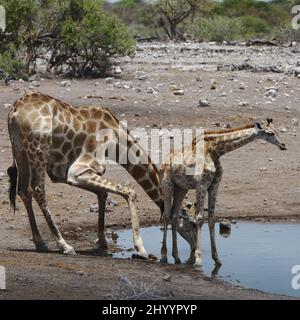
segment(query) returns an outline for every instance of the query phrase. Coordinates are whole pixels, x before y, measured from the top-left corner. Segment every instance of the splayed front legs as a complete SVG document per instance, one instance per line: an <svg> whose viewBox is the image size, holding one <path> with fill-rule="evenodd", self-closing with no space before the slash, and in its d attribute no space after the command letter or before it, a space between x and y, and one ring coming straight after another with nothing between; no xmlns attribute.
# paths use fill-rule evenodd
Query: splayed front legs
<svg viewBox="0 0 300 320"><path fill-rule="evenodd" d="M118 184L114 184L102 177L89 167L84 164L81 164L79 159L78 163L75 162L70 168L68 174L68 183L73 186L99 194L104 193L112 193L117 194L123 197L127 202L130 210L134 244L138 257L148 258L147 253L143 245L142 239L140 233L139 221L136 208L136 196L134 191L128 188L122 186ZM103 244L104 232L104 214L102 206L101 209L101 213L99 212L99 227L98 234Z"/></svg>

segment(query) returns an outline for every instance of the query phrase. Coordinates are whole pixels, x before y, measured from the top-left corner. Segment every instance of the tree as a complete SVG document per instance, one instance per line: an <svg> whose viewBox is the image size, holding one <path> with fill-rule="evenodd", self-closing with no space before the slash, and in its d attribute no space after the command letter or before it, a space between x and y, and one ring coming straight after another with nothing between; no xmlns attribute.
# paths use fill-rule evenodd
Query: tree
<svg viewBox="0 0 300 320"><path fill-rule="evenodd" d="M42 59L47 67L47 71L54 73L68 73L73 76L89 76L95 74L102 74L109 66L110 57L131 54L134 50L134 40L123 23L115 16L106 14L103 9L103 0L0 0L0 5L4 6L7 13L7 28L5 33L0 33L0 68L17 74L21 65L26 74L36 73L38 58Z"/></svg>
<svg viewBox="0 0 300 320"><path fill-rule="evenodd" d="M189 17L193 18L194 15L201 7L210 2L209 0L158 0L153 7L154 14L157 18L158 26L163 28L166 33L170 39L175 40L184 40L184 36L179 32L178 27L179 24Z"/></svg>

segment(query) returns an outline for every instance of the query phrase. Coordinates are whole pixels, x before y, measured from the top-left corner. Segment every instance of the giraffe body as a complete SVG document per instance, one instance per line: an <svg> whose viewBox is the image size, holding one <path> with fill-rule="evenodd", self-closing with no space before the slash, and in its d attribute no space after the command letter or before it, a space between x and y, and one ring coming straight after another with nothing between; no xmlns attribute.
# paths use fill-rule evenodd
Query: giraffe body
<svg viewBox="0 0 300 320"><path fill-rule="evenodd" d="M100 107L76 108L51 97L37 92L32 92L26 94L15 103L9 113L8 118L9 133L12 144L14 163L8 171L12 181L10 197L14 206L16 193L20 196L27 210L33 235L33 240L38 250L48 250L38 230L32 207L32 198L33 196L43 213L60 249L67 254L75 254L74 249L66 243L54 222L47 203L45 188L45 174L47 173L53 182L65 183L95 193L98 198L99 208L98 231L98 249L106 251L107 245L104 233L104 224L105 202L109 192L120 195L127 200L130 209L134 242L138 255L147 257L139 232L139 224L135 202L136 198L134 190L112 182L104 178L105 166L99 159L99 154L103 154L108 145L112 144L118 147L117 163L121 153L127 157L138 152L141 157L147 157L142 148L132 138L127 130L119 130L119 122L108 109ZM126 163L122 165L136 180L156 204L163 210L163 204L157 168L156 168L148 157L145 162L136 164ZM109 128L109 133L101 143L102 131ZM125 138L126 146L119 146L121 136ZM105 148L103 142L106 141Z"/></svg>
<svg viewBox="0 0 300 320"><path fill-rule="evenodd" d="M268 127L263 129L260 123L232 129L215 131L206 131L194 139L192 146L184 146L183 164L178 164L176 159L182 156L182 149L170 153L165 164L161 167L161 181L163 197L165 202L164 221L164 229L163 244L161 250L162 262L167 261L167 248L166 244L167 234L167 226L170 220L172 225L173 247L172 253L176 263L180 263L177 247L176 231L178 230L189 243L191 247L191 251L189 263L193 263L197 266L202 264L201 250L200 243L201 228L203 224L204 206L206 195L208 193L208 223L209 227L212 257L217 265L222 265L218 255L215 240L215 208L219 185L222 179L223 169L221 164L220 157L225 154L243 146L257 139L263 139L277 146L282 150L286 150L285 144L279 142L276 136L276 131L272 125L271 119L268 119ZM182 202L187 192L192 189L196 189L196 207L192 215L180 214L185 222L181 228L178 228L178 216ZM192 174L187 174L187 168L196 167L202 163L201 169ZM201 140L204 145L198 154L196 146ZM198 160L202 157L202 162Z"/></svg>

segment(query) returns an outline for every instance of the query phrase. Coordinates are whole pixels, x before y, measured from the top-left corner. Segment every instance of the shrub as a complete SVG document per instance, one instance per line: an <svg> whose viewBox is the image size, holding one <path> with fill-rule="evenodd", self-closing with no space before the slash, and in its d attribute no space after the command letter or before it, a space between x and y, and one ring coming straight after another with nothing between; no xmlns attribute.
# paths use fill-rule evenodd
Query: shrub
<svg viewBox="0 0 300 320"><path fill-rule="evenodd" d="M224 41L241 40L247 40L252 38L267 37L271 32L271 28L266 21L260 18L251 16L247 16L235 18L231 18L226 16L214 16L207 18L201 17L197 18L192 26L189 31L194 39L201 41L213 41L220 42Z"/></svg>
<svg viewBox="0 0 300 320"><path fill-rule="evenodd" d="M212 17L206 18L201 17L195 20L190 31L192 37L200 41L214 41L219 42L233 40L237 39L239 37L238 32L239 27L234 19L224 16L216 16Z"/></svg>
<svg viewBox="0 0 300 320"><path fill-rule="evenodd" d="M254 16L243 16L245 17L240 17L235 19L236 24L241 27L240 28L239 32L243 39L247 40L256 37L261 38L259 37L264 37L270 34L271 32L271 28L269 24L264 20L258 17Z"/></svg>
<svg viewBox="0 0 300 320"><path fill-rule="evenodd" d="M115 56L131 54L134 50L134 40L124 24L116 16L107 14L102 10L103 0L97 0L11 0L0 0L0 4L5 6L7 13L7 33L0 35L0 54L4 60L3 54L8 52L11 58L18 56L28 74L35 72L37 67L36 63L38 58L43 58L48 71L55 73L60 72L67 72L75 76L83 76L102 73L109 67L110 58ZM16 49L16 53L9 51L12 46ZM9 60L7 54L4 59ZM11 64L9 69L13 69Z"/></svg>

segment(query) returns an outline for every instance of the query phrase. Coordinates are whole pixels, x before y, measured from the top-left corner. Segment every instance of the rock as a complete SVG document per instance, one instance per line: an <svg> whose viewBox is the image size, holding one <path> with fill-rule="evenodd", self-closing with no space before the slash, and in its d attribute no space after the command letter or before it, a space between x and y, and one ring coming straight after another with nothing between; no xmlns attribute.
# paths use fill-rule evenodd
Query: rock
<svg viewBox="0 0 300 320"><path fill-rule="evenodd" d="M60 82L60 85L63 87L70 87L71 86L71 82L68 80Z"/></svg>
<svg viewBox="0 0 300 320"><path fill-rule="evenodd" d="M30 87L39 87L40 85L41 84L37 81L32 81Z"/></svg>
<svg viewBox="0 0 300 320"><path fill-rule="evenodd" d="M268 168L266 167L262 167L259 169L261 172L265 172L268 171Z"/></svg>
<svg viewBox="0 0 300 320"><path fill-rule="evenodd" d="M113 206L114 206L114 207L119 205L119 203L118 202L114 200L109 198L108 200L107 198L107 201L108 205Z"/></svg>
<svg viewBox="0 0 300 320"><path fill-rule="evenodd" d="M167 274L165 275L164 275L162 279L167 282L170 282L172 278L171 275Z"/></svg>
<svg viewBox="0 0 300 320"><path fill-rule="evenodd" d="M6 104L3 105L4 109L7 109L12 107L12 104L8 104L10 103Z"/></svg>
<svg viewBox="0 0 300 320"><path fill-rule="evenodd" d="M227 97L227 93L226 92L222 92L220 96L220 97L224 97L222 98Z"/></svg>
<svg viewBox="0 0 300 320"><path fill-rule="evenodd" d="M299 66L295 68L294 68L293 72L295 76L299 76L300 74L300 66Z"/></svg>
<svg viewBox="0 0 300 320"><path fill-rule="evenodd" d="M90 205L90 206L89 210L90 208L90 213L97 213L98 211L98 204L94 204Z"/></svg>
<svg viewBox="0 0 300 320"><path fill-rule="evenodd" d="M114 73L115 77L120 77L122 74L122 70L120 66L116 66L114 69Z"/></svg>
<svg viewBox="0 0 300 320"><path fill-rule="evenodd" d="M241 103L240 101L238 105L240 106L238 107L245 107L249 106L249 102L245 101L241 101Z"/></svg>
<svg viewBox="0 0 300 320"><path fill-rule="evenodd" d="M277 90L273 88L268 90L267 91L265 94L265 96L271 98L275 98L277 96L278 90Z"/></svg>
<svg viewBox="0 0 300 320"><path fill-rule="evenodd" d="M115 78L111 77L109 77L105 79L105 83L110 84L112 84L115 80Z"/></svg>
<svg viewBox="0 0 300 320"><path fill-rule="evenodd" d="M179 96L180 94L180 96L184 95L184 90L180 89L181 90L177 90L173 92L173 94Z"/></svg>
<svg viewBox="0 0 300 320"><path fill-rule="evenodd" d="M221 125L221 123L219 122L214 122L213 125L217 127L220 127Z"/></svg>
<svg viewBox="0 0 300 320"><path fill-rule="evenodd" d="M137 79L141 81L147 80L148 76L145 74L143 74L137 77Z"/></svg>
<svg viewBox="0 0 300 320"><path fill-rule="evenodd" d="M297 118L293 118L292 121L292 125L298 125L299 123L299 122Z"/></svg>
<svg viewBox="0 0 300 320"><path fill-rule="evenodd" d="M287 131L287 128L283 127L281 129L280 127L280 132L284 133L285 132Z"/></svg>
<svg viewBox="0 0 300 320"><path fill-rule="evenodd" d="M146 93L152 94L156 91L151 87L149 87L146 89Z"/></svg>
<svg viewBox="0 0 300 320"><path fill-rule="evenodd" d="M199 102L199 107L210 107L210 105L208 99L200 99Z"/></svg>
<svg viewBox="0 0 300 320"><path fill-rule="evenodd" d="M229 220L225 219L223 219L219 224L219 231L220 235L221 235L226 238L227 236L228 238L231 232L231 225Z"/></svg>

